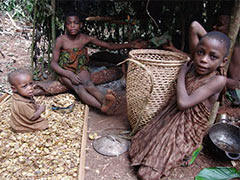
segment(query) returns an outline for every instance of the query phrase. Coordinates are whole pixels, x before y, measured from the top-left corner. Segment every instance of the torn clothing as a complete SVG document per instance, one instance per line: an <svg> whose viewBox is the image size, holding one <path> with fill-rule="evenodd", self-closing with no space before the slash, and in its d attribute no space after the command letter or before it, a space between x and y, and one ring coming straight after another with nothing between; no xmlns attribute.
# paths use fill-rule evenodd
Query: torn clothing
<svg viewBox="0 0 240 180"><path fill-rule="evenodd" d="M14 93L12 97L11 112L11 118L9 123L12 128L15 132L29 132L39 130L43 130L47 128L48 128L48 121L45 119L41 117L35 120L31 120L35 113L37 109L37 106L34 100L35 99L28 99L21 96L15 93Z"/></svg>

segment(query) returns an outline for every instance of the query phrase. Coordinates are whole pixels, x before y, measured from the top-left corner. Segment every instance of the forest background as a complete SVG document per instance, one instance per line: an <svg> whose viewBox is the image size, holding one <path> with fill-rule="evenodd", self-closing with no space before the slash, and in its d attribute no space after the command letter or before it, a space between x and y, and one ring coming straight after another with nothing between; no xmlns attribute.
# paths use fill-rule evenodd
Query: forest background
<svg viewBox="0 0 240 180"><path fill-rule="evenodd" d="M13 19L21 20L27 22L32 25L31 61L32 69L36 80L43 78L44 73L49 71L49 63L51 59L52 50L56 37L64 33L64 16L70 11L77 11L81 17L85 19L84 25L81 31L85 33L103 40L111 42L122 43L136 39L147 40L164 35L167 35L176 47L184 51L188 52L188 28L192 21L199 21L208 32L216 22L217 16L222 13L226 14L230 14L234 5L234 0L200 0L196 1L186 0L173 0L169 1L165 0L2 0L0 3L0 10L3 14L8 12ZM121 54L127 54L126 50L115 51ZM156 48L155 44L152 44L152 48ZM98 47L91 46L93 49Z"/></svg>

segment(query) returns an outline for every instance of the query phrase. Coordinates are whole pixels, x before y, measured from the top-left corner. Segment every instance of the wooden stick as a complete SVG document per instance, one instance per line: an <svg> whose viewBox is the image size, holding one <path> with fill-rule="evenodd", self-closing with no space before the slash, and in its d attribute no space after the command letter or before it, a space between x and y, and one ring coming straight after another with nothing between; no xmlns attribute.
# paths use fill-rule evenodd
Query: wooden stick
<svg viewBox="0 0 240 180"><path fill-rule="evenodd" d="M0 49L0 53L3 57L4 59L5 57L5 56Z"/></svg>
<svg viewBox="0 0 240 180"><path fill-rule="evenodd" d="M7 16L9 17L12 24L16 29L23 29L21 28L18 26L17 26L15 22L12 18L8 12L6 12Z"/></svg>
<svg viewBox="0 0 240 180"><path fill-rule="evenodd" d="M239 31L240 25L240 0L236 0L234 6L233 11L231 17L231 19L229 29L228 37L230 38L231 42L230 52L228 58L228 60L224 68L226 73L227 73L228 68L231 60L232 54L232 53L234 50L236 39Z"/></svg>
<svg viewBox="0 0 240 180"><path fill-rule="evenodd" d="M52 37L52 41L53 47L55 45L56 35L56 29L55 22L55 18L56 14L55 16L56 12L55 13L56 9L56 1L55 0L51 0L51 4L53 12L51 18L51 29Z"/></svg>
<svg viewBox="0 0 240 180"><path fill-rule="evenodd" d="M209 124L210 126L214 124L216 119L219 107L220 103L218 100L217 103L216 101L211 112L209 119Z"/></svg>
<svg viewBox="0 0 240 180"><path fill-rule="evenodd" d="M37 16L36 18L37 14L36 16L37 12L37 0L35 0L33 5L34 11L33 26L32 34L32 38L31 53L31 68L33 73L34 67L34 56L35 42L36 44L35 39L35 32L36 26Z"/></svg>
<svg viewBox="0 0 240 180"><path fill-rule="evenodd" d="M228 36L229 37L231 41L231 45L229 54L228 58L229 60L226 64L224 68L225 73L227 73L231 57L232 57L232 53L235 45L235 43L239 29L240 25L240 0L236 0L235 3L234 8L232 12L230 27L229 31ZM219 106L215 105L214 106L212 110L211 115L216 118L216 115L218 111ZM224 94L222 100L221 104L222 103L223 105L224 101ZM222 93L225 94L225 93L226 92Z"/></svg>
<svg viewBox="0 0 240 180"><path fill-rule="evenodd" d="M111 17L104 17L97 16L93 17L88 17L84 20L89 21L108 21L115 20Z"/></svg>
<svg viewBox="0 0 240 180"><path fill-rule="evenodd" d="M113 23L118 24L126 24L135 25L135 23L133 22L126 22L119 20L117 20L111 17L104 17L97 16L93 17L88 17L84 20L89 21L104 21Z"/></svg>
<svg viewBox="0 0 240 180"><path fill-rule="evenodd" d="M154 18L153 18L148 10L148 8L150 0L148 0L146 6L146 11L148 15L154 23L159 30L159 27L157 23Z"/></svg>
<svg viewBox="0 0 240 180"><path fill-rule="evenodd" d="M87 137L87 133L88 119L89 109L87 105L86 105L84 121L82 135L81 149L80 156L80 163L78 173L78 180L84 180L85 174L85 167L86 153L86 149Z"/></svg>

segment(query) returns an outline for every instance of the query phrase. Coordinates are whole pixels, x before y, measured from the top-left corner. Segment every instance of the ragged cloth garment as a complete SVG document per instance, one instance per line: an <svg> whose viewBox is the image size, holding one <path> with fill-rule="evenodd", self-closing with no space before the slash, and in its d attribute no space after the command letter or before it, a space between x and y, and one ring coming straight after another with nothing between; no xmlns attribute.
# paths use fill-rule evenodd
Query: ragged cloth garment
<svg viewBox="0 0 240 180"><path fill-rule="evenodd" d="M40 117L36 120L31 120L31 119L36 111L37 107L36 103L35 103L34 99L28 99L21 96L15 93L14 93L12 97L11 112L11 118L9 123L12 128L15 132L30 132L38 130L43 130L47 128L48 128L48 121L45 119L41 117Z"/></svg>
<svg viewBox="0 0 240 180"><path fill-rule="evenodd" d="M78 48L75 48L71 49L65 49L61 50L59 60L59 66L63 68L64 69L69 70L75 73L79 72L82 70L88 70L88 68L87 63L89 62L88 51L87 53L87 48L80 49Z"/></svg>
<svg viewBox="0 0 240 180"><path fill-rule="evenodd" d="M207 100L204 101L192 107L185 110L179 110L177 107L177 100L176 96L170 100L168 105L160 112L158 112L156 117L154 118L133 137L131 146L129 152L132 166L140 166L138 173L138 176L143 180L159 180L163 175L167 176L170 174L170 170L183 164L183 159L191 156L192 152L198 148L208 128L208 120L210 113L210 108ZM197 76L192 71L186 75L186 87L188 94L189 94L204 84L216 75L217 71L203 77Z"/></svg>

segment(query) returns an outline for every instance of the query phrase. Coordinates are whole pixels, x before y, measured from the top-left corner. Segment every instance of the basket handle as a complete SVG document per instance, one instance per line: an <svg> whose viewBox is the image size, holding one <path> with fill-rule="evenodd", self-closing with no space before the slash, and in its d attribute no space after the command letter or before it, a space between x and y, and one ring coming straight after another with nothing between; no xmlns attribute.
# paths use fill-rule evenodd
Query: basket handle
<svg viewBox="0 0 240 180"><path fill-rule="evenodd" d="M132 62L136 64L145 70L149 76L150 77L151 85L149 93L149 95L145 97L146 99L146 105L149 100L150 95L152 94L153 88L153 78L154 80L152 72L148 69L145 65L138 61L130 58L127 59L117 64L118 65L120 65L128 61ZM139 127L138 126L140 122L140 118L136 118L138 119L136 125L133 129L130 134L130 136L134 135L137 131ZM142 113L143 113L146 106L144 106L141 111L142 112L138 114L141 114L139 115L140 117Z"/></svg>
<svg viewBox="0 0 240 180"><path fill-rule="evenodd" d="M154 80L152 72L143 64L138 61L137 61L133 59L129 58L117 64L117 66L118 66L122 64L128 62L126 61L130 61L138 65L144 69L146 71L150 78L151 84L150 91L149 95L150 93L150 96L153 90L153 78Z"/></svg>

